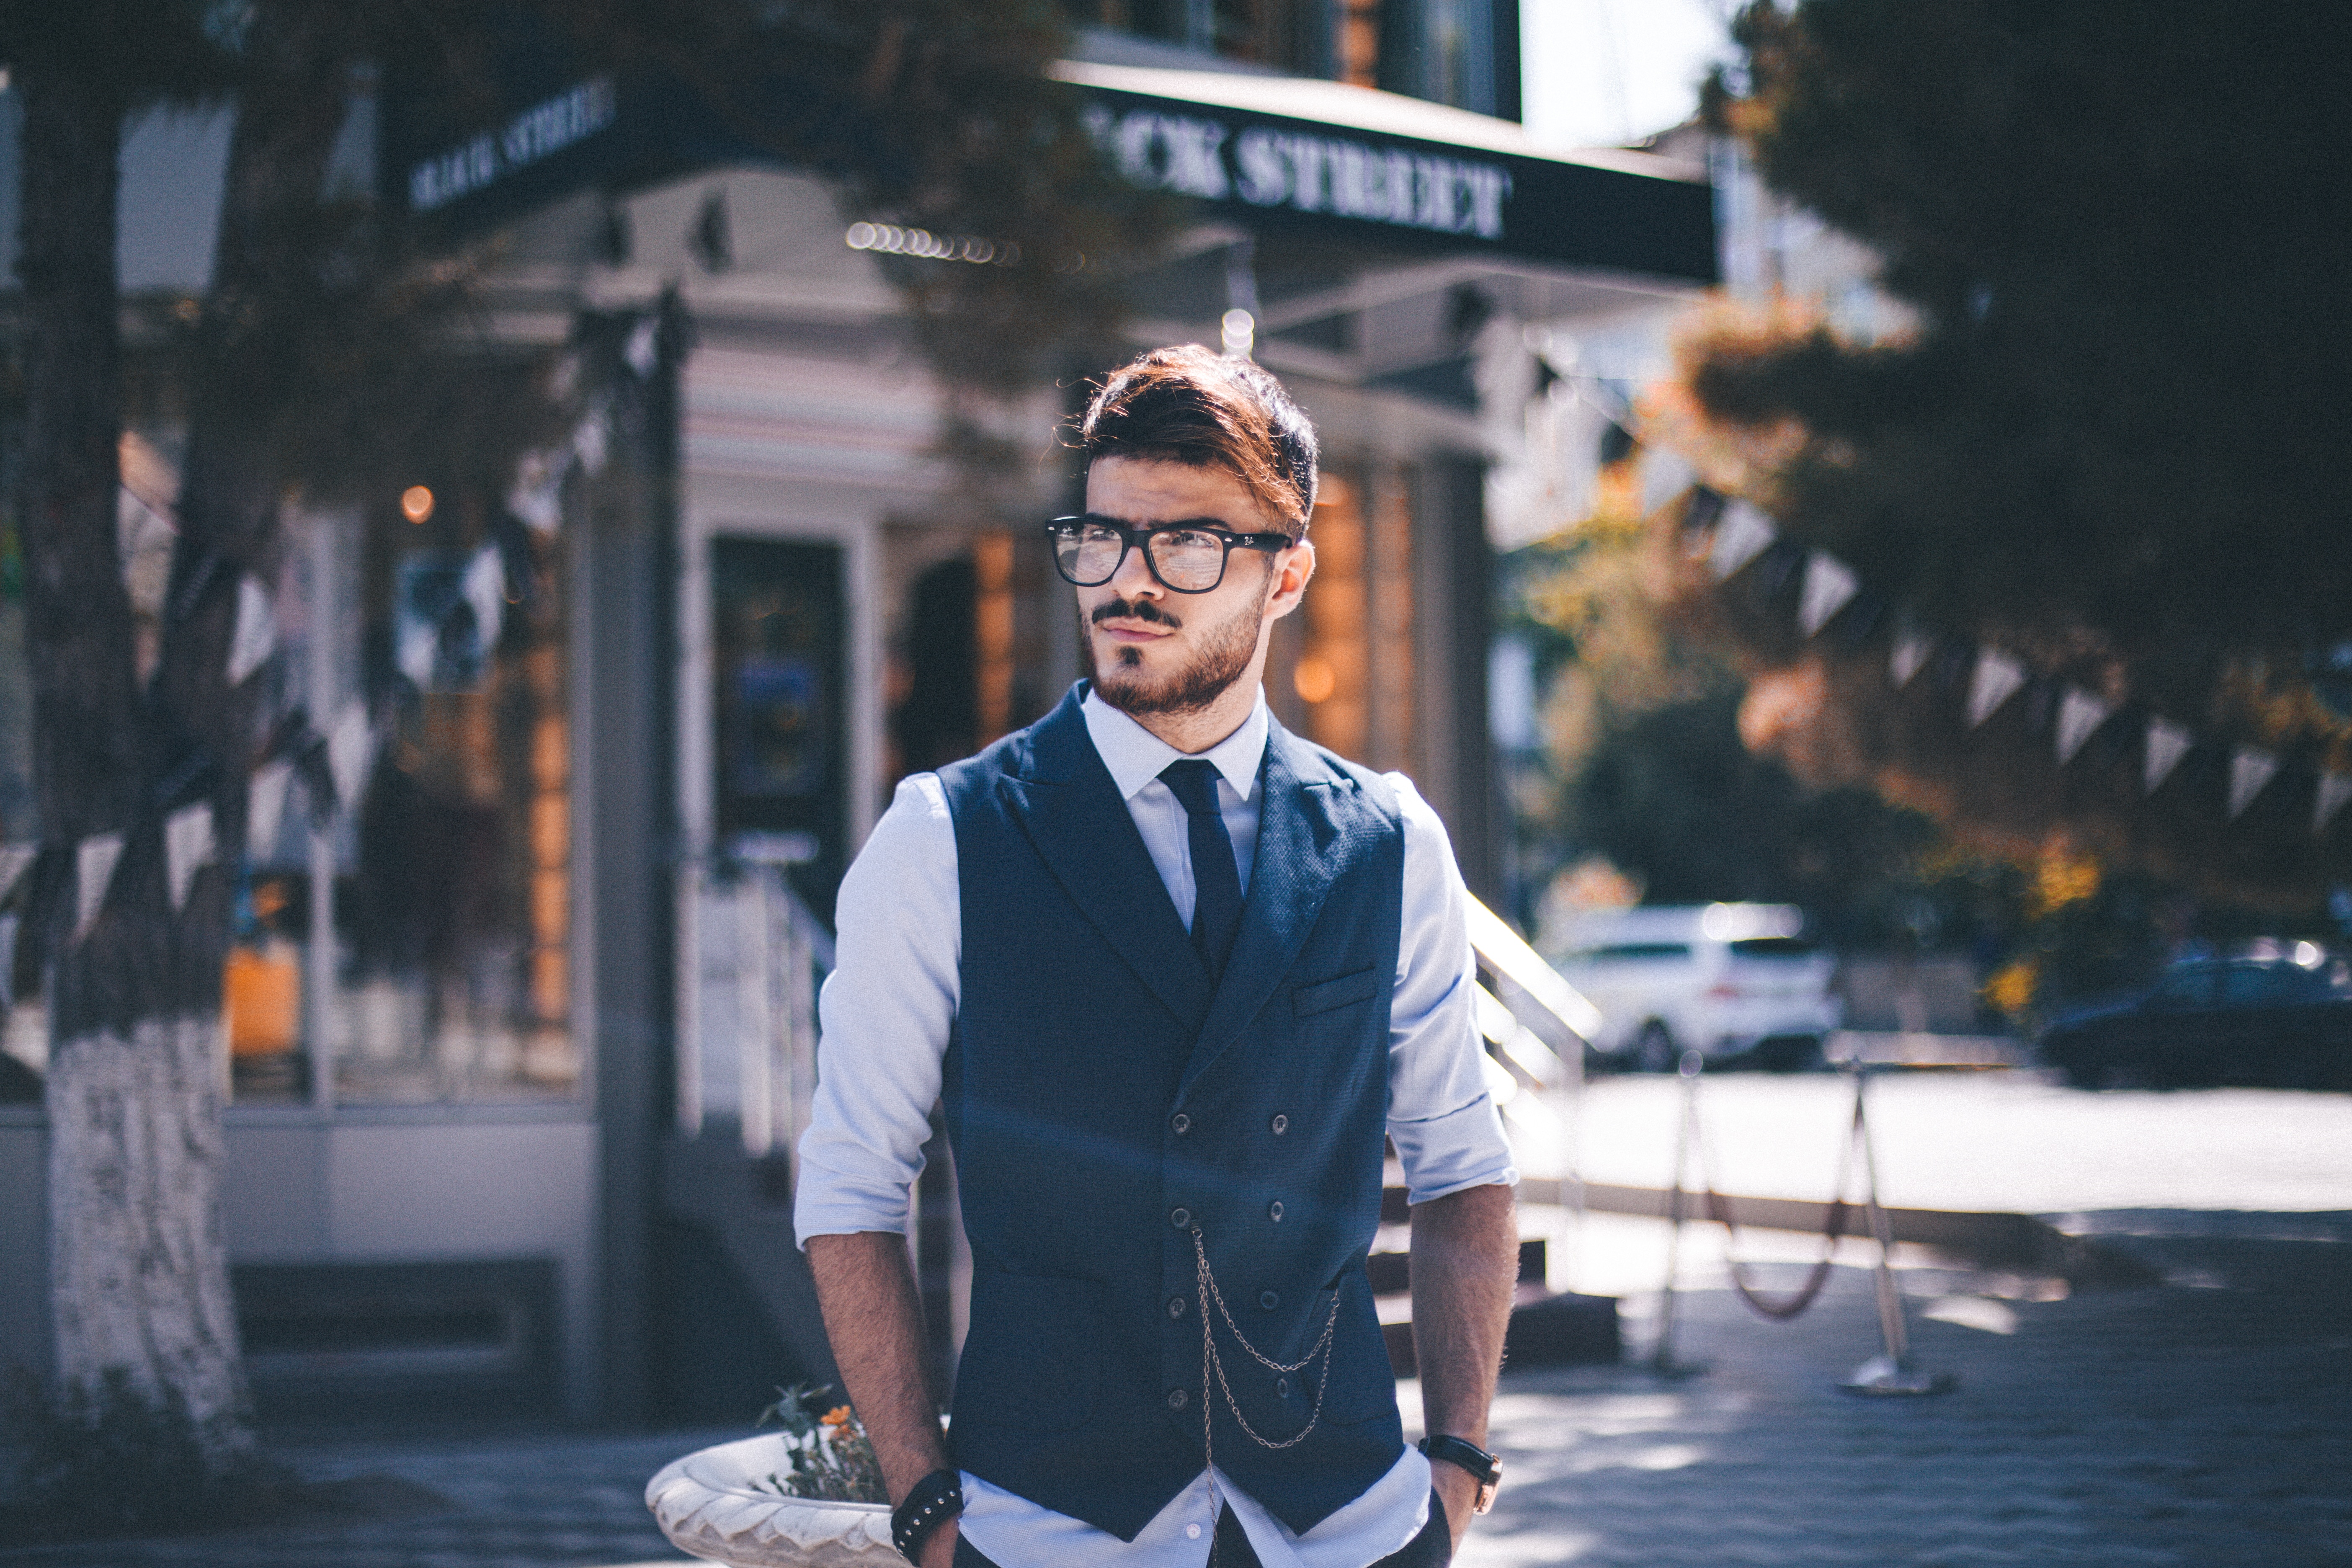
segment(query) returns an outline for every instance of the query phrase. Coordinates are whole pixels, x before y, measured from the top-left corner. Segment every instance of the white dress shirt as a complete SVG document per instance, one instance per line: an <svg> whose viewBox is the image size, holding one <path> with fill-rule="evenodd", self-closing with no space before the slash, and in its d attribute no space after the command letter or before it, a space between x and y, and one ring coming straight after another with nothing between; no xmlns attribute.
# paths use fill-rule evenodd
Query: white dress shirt
<svg viewBox="0 0 2352 1568"><path fill-rule="evenodd" d="M797 1236L905 1231L960 993L961 912L954 826L936 773L908 776L843 879L836 906L837 964L820 994L819 1076L810 1126L801 1141L794 1215ZM1470 1000L1474 972L1460 879L1443 825L1402 773L1387 774L1403 816L1402 910L1397 979L1391 1007L1388 1125L1414 1204L1477 1185L1517 1183L1517 1170L1489 1094ZM1231 1508L1265 1568L1362 1568L1408 1543L1425 1523L1431 1487L1427 1460L1410 1448L1384 1478L1302 1535L1294 1533L1218 1472L1205 1470L1129 1542L965 1474L961 1532L1003 1568L1198 1568L1206 1560L1218 1501ZM1182 754L1089 690L1082 709L1090 737L1127 805L1181 919L1189 931L1196 898L1184 808L1157 774ZM1203 754L1218 770L1217 795L1246 893L1263 806L1256 791L1269 722L1262 690L1248 720Z"/></svg>

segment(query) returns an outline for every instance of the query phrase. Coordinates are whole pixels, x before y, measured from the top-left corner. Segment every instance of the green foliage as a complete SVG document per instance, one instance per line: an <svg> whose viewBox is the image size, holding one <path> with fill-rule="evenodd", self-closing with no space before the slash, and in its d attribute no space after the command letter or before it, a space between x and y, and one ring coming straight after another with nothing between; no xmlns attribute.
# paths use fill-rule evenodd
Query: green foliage
<svg viewBox="0 0 2352 1568"><path fill-rule="evenodd" d="M2019 872L2009 863L1960 851L1928 817L1856 787L1821 789L1803 784L1775 760L1748 752L1737 731L1738 694L1722 692L1623 716L1612 723L1566 786L1564 819L1570 841L1632 875L1654 904L1741 900L1794 903L1807 910L1822 936L1846 950L1918 946L1991 953L2005 951L2022 922Z"/></svg>
<svg viewBox="0 0 2352 1568"><path fill-rule="evenodd" d="M778 1388L778 1400L761 1412L755 1425L763 1427L773 1423L781 1427L790 1448L790 1473L768 1477L769 1485L782 1496L860 1502L887 1502L887 1493L877 1459L862 1425L847 1405L830 1405L833 1389L808 1384Z"/></svg>
<svg viewBox="0 0 2352 1568"><path fill-rule="evenodd" d="M2352 49L2352 12L2336 5L2241 6L2225 0L1804 0L1785 11L1764 0L1738 16L1746 81L1713 84L1715 119L1749 140L1770 183L1880 253L1885 288L1918 312L1916 339L1859 347L1823 332L1719 343L1696 369L1694 389L1717 417L1760 426L1793 415L1811 437L1782 478L1785 519L1806 542L1837 551L1876 587L1965 632L2004 626L2098 645L2130 662L2141 694L2204 697L2217 657L2254 648L2291 671L2352 637L2352 470L2340 458L2352 440L2352 259L2342 242L2352 191L2333 127Z"/></svg>
<svg viewBox="0 0 2352 1568"><path fill-rule="evenodd" d="M174 1393L151 1398L117 1368L94 1388L75 1387L55 1394L20 1371L5 1396L8 1427L20 1445L18 1470L10 1491L0 1498L0 1541L23 1542L184 1531L249 1522L285 1510L295 1496L296 1481L284 1468L250 1453L215 1455Z"/></svg>

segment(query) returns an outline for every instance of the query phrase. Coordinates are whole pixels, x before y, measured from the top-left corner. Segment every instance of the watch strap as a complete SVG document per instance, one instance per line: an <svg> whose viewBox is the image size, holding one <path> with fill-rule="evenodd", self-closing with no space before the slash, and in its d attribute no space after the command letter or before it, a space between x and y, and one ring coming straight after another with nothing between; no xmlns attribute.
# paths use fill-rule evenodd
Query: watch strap
<svg viewBox="0 0 2352 1568"><path fill-rule="evenodd" d="M1433 1434L1424 1437L1416 1447L1428 1459L1446 1461L1465 1470L1480 1483L1474 1511L1480 1514L1489 1510L1498 1489L1503 1467L1496 1457L1464 1438L1445 1434Z"/></svg>

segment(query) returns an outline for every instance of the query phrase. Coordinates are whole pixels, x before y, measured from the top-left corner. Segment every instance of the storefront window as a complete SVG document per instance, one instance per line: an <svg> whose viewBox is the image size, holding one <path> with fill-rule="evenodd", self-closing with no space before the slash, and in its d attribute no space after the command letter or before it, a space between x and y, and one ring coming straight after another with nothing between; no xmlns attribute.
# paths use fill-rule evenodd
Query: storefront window
<svg viewBox="0 0 2352 1568"><path fill-rule="evenodd" d="M466 495L440 498L420 486L380 510L302 517L278 596L282 630L280 708L306 715L309 727L257 782L256 833L237 902L237 936L226 975L233 1082L240 1100L328 1099L347 1103L504 1100L568 1095L577 1088L578 1056L571 1025L570 743L566 701L562 542ZM331 1061L331 1096L314 1089L314 1063Z"/></svg>
<svg viewBox="0 0 2352 1568"><path fill-rule="evenodd" d="M715 803L719 837L732 857L786 867L793 889L826 920L846 860L844 812L847 756L845 706L843 562L839 545L813 541L721 537L711 542L714 710L717 740Z"/></svg>

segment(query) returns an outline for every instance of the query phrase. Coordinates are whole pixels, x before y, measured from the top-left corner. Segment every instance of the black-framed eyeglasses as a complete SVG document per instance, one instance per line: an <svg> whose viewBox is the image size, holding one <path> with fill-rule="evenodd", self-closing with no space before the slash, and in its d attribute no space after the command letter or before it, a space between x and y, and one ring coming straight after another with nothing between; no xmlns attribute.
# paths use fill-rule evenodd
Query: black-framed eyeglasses
<svg viewBox="0 0 2352 1568"><path fill-rule="evenodd" d="M1067 583L1083 587L1099 586L1116 576L1129 550L1140 546L1152 576L1171 592L1202 595L1220 586L1232 552L1237 548L1276 552L1297 542L1284 532L1234 532L1213 519L1197 519L1135 527L1096 514L1053 519L1045 524L1057 572Z"/></svg>

